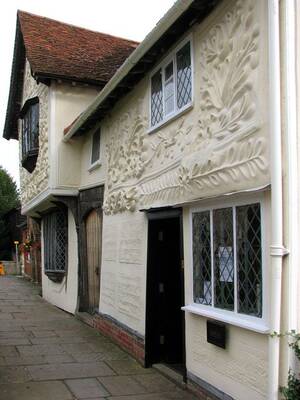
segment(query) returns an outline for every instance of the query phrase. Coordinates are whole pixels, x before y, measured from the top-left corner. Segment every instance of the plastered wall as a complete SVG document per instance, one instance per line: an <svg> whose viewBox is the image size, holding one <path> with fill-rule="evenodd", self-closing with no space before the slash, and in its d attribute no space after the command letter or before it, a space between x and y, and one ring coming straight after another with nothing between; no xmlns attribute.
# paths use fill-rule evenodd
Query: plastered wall
<svg viewBox="0 0 300 400"><path fill-rule="evenodd" d="M147 221L144 213L138 212L134 213L126 212L121 214L110 216L104 215L103 222L103 243L100 296L100 312L107 314L111 316L140 334L144 335L145 331L145 296L146 274L147 240Z"/></svg>
<svg viewBox="0 0 300 400"><path fill-rule="evenodd" d="M70 210L68 212L68 255L67 278L64 278L61 283L55 283L50 280L44 272L44 257L42 253L42 282L43 298L49 302L66 311L74 314L77 306L78 290L78 249L76 228L74 218Z"/></svg>
<svg viewBox="0 0 300 400"><path fill-rule="evenodd" d="M83 86L74 86L67 84L52 83L51 87L52 95L51 123L50 136L51 134L50 148L51 162L53 167L51 178L53 187L64 188L78 188L80 184L81 156L82 140L73 140L67 144L62 141L64 134L64 129L70 125L89 105L93 101L99 90L95 88Z"/></svg>

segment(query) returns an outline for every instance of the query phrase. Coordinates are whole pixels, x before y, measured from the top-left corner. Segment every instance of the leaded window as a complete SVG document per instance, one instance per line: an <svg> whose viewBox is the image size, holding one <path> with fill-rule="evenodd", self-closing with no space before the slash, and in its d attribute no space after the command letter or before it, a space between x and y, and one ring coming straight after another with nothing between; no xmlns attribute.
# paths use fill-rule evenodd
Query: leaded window
<svg viewBox="0 0 300 400"><path fill-rule="evenodd" d="M66 269L67 253L67 215L65 211L61 209L57 209L46 215L43 219L43 227L44 249L44 265L45 273L51 276L59 276L64 274Z"/></svg>
<svg viewBox="0 0 300 400"><path fill-rule="evenodd" d="M259 203L215 209L193 213L192 219L193 227L193 295L195 303L258 317L262 317L262 271L261 226L261 208Z"/></svg>
<svg viewBox="0 0 300 400"><path fill-rule="evenodd" d="M151 79L151 97L150 101L151 107L151 127L155 127L191 104L192 100L192 72L191 49L191 42L188 41L170 56L152 76Z"/></svg>
<svg viewBox="0 0 300 400"><path fill-rule="evenodd" d="M92 137L92 149L91 160L91 164L93 164L100 160L100 140L101 136L100 129L99 127L94 133Z"/></svg>
<svg viewBox="0 0 300 400"><path fill-rule="evenodd" d="M38 98L30 99L25 103L21 112L22 124L22 166L30 172L34 170L36 163L38 155L39 147L39 103Z"/></svg>

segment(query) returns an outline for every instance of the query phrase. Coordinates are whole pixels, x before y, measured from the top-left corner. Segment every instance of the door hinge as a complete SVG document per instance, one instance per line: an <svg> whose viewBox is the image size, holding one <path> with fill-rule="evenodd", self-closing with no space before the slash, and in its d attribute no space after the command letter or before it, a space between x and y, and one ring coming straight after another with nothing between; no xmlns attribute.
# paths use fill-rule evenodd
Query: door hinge
<svg viewBox="0 0 300 400"><path fill-rule="evenodd" d="M165 341L165 336L164 335L160 335L160 345L164 345Z"/></svg>

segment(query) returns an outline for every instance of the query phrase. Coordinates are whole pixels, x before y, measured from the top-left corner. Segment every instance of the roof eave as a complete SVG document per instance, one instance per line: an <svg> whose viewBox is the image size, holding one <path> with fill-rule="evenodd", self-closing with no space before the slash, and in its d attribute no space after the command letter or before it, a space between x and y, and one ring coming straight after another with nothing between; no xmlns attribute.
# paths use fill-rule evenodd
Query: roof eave
<svg viewBox="0 0 300 400"><path fill-rule="evenodd" d="M172 26L194 3L202 5L203 7L212 8L220 1L218 0L205 0L201 1L189 0L178 0L161 19L155 27L145 38L127 59L110 80L99 94L91 105L84 111L65 136L63 140L66 142L74 136L86 132L86 128L89 124L101 110L101 104L107 110L107 106L103 104L104 102L109 96L118 86L121 82L146 54L155 44Z"/></svg>
<svg viewBox="0 0 300 400"><path fill-rule="evenodd" d="M11 74L9 95L8 99L6 115L3 133L3 137L8 140L13 139L18 140L18 117L21 106L21 101L23 82L24 73L25 57L25 51L24 44L19 22L17 16L16 31Z"/></svg>

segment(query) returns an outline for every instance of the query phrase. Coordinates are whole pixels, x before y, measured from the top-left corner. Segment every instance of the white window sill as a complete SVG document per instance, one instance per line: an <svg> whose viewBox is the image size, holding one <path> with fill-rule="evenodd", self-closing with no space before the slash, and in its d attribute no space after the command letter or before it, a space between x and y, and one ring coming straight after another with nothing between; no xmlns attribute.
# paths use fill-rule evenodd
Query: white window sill
<svg viewBox="0 0 300 400"><path fill-rule="evenodd" d="M194 105L193 102L187 105L179 111L174 114L171 114L161 121L161 122L154 126L149 128L147 132L149 134L151 134L157 131L161 128L173 121L177 118L181 116L192 109Z"/></svg>
<svg viewBox="0 0 300 400"><path fill-rule="evenodd" d="M237 316L236 314L226 311L219 311L215 309L211 309L199 307L196 305L191 304L180 308L184 311L195 314L212 319L219 321L250 330L256 332L265 334L269 334L270 330L268 326L262 321L257 322L258 318L246 316L244 319L242 315Z"/></svg>
<svg viewBox="0 0 300 400"><path fill-rule="evenodd" d="M102 163L101 162L99 159L98 161L97 161L91 165L88 169L89 172L91 172L96 169L100 167Z"/></svg>

